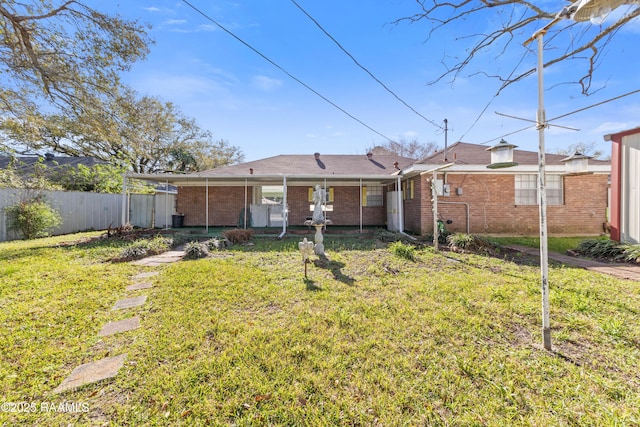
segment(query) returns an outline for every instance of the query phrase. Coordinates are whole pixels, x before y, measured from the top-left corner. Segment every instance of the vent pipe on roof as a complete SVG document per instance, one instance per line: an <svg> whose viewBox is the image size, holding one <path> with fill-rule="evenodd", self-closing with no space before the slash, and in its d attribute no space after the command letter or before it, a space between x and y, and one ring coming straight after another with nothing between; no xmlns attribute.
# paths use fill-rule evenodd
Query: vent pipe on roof
<svg viewBox="0 0 640 427"><path fill-rule="evenodd" d="M315 159L318 160L319 160L320 156L320 153L319 152L315 152L314 155Z"/></svg>
<svg viewBox="0 0 640 427"><path fill-rule="evenodd" d="M396 160L393 164L394 168L399 170L399 162L397 161Z"/></svg>
<svg viewBox="0 0 640 427"><path fill-rule="evenodd" d="M373 153L372 152L368 152L366 155L368 159L372 159L373 155Z"/></svg>
<svg viewBox="0 0 640 427"><path fill-rule="evenodd" d="M253 175L254 169L253 168L249 168L249 171L251 175Z"/></svg>

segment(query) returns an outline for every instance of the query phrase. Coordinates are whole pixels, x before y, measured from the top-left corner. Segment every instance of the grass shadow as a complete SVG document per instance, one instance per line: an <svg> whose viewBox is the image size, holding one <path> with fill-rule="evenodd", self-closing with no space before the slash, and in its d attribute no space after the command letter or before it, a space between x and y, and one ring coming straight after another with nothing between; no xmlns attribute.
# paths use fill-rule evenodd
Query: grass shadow
<svg viewBox="0 0 640 427"><path fill-rule="evenodd" d="M353 285L355 281L352 277L346 275L342 272L342 268L346 265L343 262L333 261L327 258L326 255L324 255L313 261L314 265L319 268L328 269L332 274L335 279L341 282L351 286Z"/></svg>
<svg viewBox="0 0 640 427"><path fill-rule="evenodd" d="M304 280L306 287L307 292L308 291L322 291L323 289L319 286L314 283L316 282L310 279L306 278Z"/></svg>

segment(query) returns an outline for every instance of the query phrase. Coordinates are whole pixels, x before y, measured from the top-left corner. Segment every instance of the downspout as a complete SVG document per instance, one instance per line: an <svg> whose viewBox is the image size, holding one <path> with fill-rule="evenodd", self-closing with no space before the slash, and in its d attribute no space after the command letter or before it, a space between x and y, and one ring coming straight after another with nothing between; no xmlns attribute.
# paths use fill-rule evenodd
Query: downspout
<svg viewBox="0 0 640 427"><path fill-rule="evenodd" d="M282 212L283 224L283 228L281 233L278 237L278 239L281 239L286 233L286 226L288 219L287 197L287 191L286 176L284 176L283 179L283 208Z"/></svg>
<svg viewBox="0 0 640 427"><path fill-rule="evenodd" d="M327 213L326 205L328 197L327 187L326 182L326 177L324 180L324 198L322 203L323 209L324 226L324 230L326 231L327 225Z"/></svg>

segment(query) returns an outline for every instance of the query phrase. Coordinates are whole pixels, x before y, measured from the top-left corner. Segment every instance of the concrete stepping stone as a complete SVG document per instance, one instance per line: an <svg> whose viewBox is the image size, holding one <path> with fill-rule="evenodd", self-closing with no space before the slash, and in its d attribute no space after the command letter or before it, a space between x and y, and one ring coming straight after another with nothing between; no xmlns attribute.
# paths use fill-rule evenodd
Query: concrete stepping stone
<svg viewBox="0 0 640 427"><path fill-rule="evenodd" d="M123 365L126 358L126 354L105 358L97 361L81 365L75 368L69 376L57 387L52 391L56 394L75 389L84 385L115 377L120 369Z"/></svg>
<svg viewBox="0 0 640 427"><path fill-rule="evenodd" d="M140 319L136 316L136 317L108 323L104 325L102 329L99 331L98 336L107 336L136 329L138 328L140 323Z"/></svg>
<svg viewBox="0 0 640 427"><path fill-rule="evenodd" d="M112 310L117 310L131 308L142 305L146 302L147 296L141 296L123 299L116 302Z"/></svg>
<svg viewBox="0 0 640 427"><path fill-rule="evenodd" d="M139 273L134 276L133 277L134 280L138 280L147 279L155 276L159 274L159 272L157 271L152 271L148 272L145 272Z"/></svg>
<svg viewBox="0 0 640 427"><path fill-rule="evenodd" d="M138 283L131 285L130 285L125 288L127 291L131 291L140 290L151 288L154 286L151 282L140 282L142 283Z"/></svg>
<svg viewBox="0 0 640 427"><path fill-rule="evenodd" d="M180 250L174 250L172 251L168 251L158 255L145 258L132 262L133 265L147 266L151 267L155 266L159 266L174 262L181 261L184 255L184 251Z"/></svg>

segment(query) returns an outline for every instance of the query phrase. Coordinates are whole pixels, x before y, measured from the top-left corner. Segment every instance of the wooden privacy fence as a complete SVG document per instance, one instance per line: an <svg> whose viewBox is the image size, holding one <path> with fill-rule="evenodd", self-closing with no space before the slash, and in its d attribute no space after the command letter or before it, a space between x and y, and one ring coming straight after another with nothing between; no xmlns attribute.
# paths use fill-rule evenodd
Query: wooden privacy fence
<svg viewBox="0 0 640 427"><path fill-rule="evenodd" d="M63 221L61 226L51 232L54 236L89 230L104 230L110 227L117 227L122 224L123 204L123 196L119 194L108 194L84 192L50 191L40 191L45 199L61 216ZM128 220L135 226L147 228L154 226L161 228L170 227L175 204L175 196L162 194L153 195L129 194L125 200L128 208ZM5 208L16 203L28 193L22 189L0 189L0 242L19 238L15 232L9 229Z"/></svg>

